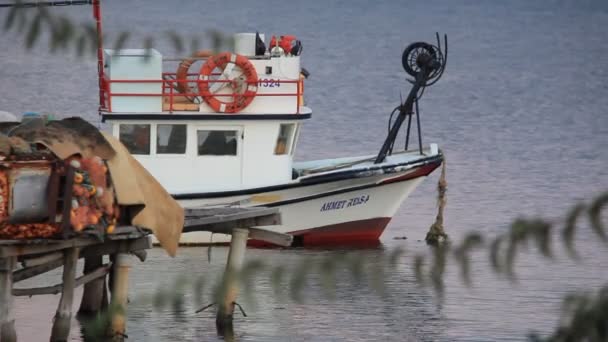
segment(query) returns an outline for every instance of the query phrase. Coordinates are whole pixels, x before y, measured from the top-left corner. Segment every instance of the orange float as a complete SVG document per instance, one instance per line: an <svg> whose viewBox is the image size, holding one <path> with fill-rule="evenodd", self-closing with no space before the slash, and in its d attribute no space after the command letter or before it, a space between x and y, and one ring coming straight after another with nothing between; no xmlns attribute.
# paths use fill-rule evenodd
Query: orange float
<svg viewBox="0 0 608 342"><path fill-rule="evenodd" d="M212 56L213 52L210 50L200 50L195 53L191 58L187 58L181 61L178 67L176 74L176 80L188 80L188 73L189 69L195 61L199 58L207 58ZM178 82L176 88L179 93L185 94L189 94L191 90L188 82Z"/></svg>
<svg viewBox="0 0 608 342"><path fill-rule="evenodd" d="M258 77L255 68L251 62L244 56L228 52L224 52L211 57L206 62L201 68L198 84L200 94L208 105L217 112L226 113L236 113L247 107L253 100L257 92ZM216 67L223 72L230 62L241 68L242 76L234 79L228 79L222 74L218 80L209 79ZM220 81L228 83L232 89L233 95L217 95L211 90L210 83L219 85ZM228 98L228 101L223 101L218 98Z"/></svg>

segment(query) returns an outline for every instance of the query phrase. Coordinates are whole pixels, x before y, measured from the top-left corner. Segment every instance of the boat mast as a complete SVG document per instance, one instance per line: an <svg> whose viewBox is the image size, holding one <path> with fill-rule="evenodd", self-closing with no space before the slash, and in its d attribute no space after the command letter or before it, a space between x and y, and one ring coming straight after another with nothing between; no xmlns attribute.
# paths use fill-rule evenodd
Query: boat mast
<svg viewBox="0 0 608 342"><path fill-rule="evenodd" d="M404 50L402 61L405 71L409 74L414 77L414 80L407 80L413 85L405 102L401 104L395 109L400 111L388 134L373 164L378 164L384 162L387 155L391 154L395 140L406 117L409 117L407 129L406 147L409 141L409 136L411 124L411 116L414 115L414 104L416 104L416 111L419 146L419 152L423 155L420 127L420 121L417 104L420 90L432 85L436 83L441 77L445 69L447 58L447 36L444 34L444 47L442 50L439 35L437 32L437 46L422 42L417 42L410 45Z"/></svg>
<svg viewBox="0 0 608 342"><path fill-rule="evenodd" d="M101 9L100 0L92 0L93 10L93 16L96 22L97 40L97 56L98 78L99 98L99 102L98 113L101 115L102 108L105 106L104 85L105 79L103 57L103 45L102 32Z"/></svg>

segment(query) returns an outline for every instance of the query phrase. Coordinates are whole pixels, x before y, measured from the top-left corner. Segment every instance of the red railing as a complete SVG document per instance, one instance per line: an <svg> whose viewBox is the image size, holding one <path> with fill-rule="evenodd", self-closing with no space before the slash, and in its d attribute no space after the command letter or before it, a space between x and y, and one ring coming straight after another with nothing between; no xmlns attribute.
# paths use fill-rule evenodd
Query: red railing
<svg viewBox="0 0 608 342"><path fill-rule="evenodd" d="M209 84L218 83L230 83L230 80L206 80L208 81L193 79L176 79L176 73L163 73L163 80L110 80L104 75L100 83L102 90L105 106L102 110L112 113L112 97L163 97L163 111L167 111L171 113L175 111L197 111L199 104L192 101L184 102L176 102L176 100L184 101L184 99L189 99L202 98L201 94L190 92L182 93L177 90L177 84L186 84L189 89L191 85L205 82ZM297 80L276 80L271 80L277 84L297 84L297 89L295 93L258 93L254 95L240 94L215 94L214 97L233 97L233 98L245 96L259 97L286 97L284 96L296 97L296 114L300 114L300 106L304 104L302 102L303 90L303 79ZM124 84L126 83L162 83L162 88L161 93L124 93L111 91L111 84ZM260 82L266 82L262 80L257 82L258 90L261 85ZM199 74L188 74L188 76L199 76ZM218 76L221 74L218 73L211 76ZM184 109L192 107L196 109Z"/></svg>

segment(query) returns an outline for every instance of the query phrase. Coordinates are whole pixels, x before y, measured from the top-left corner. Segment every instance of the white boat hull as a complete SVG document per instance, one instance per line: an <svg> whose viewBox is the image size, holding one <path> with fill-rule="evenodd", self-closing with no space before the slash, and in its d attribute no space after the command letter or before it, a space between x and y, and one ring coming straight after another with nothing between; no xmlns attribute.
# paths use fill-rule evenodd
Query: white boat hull
<svg viewBox="0 0 608 342"><path fill-rule="evenodd" d="M422 163L409 168L393 169L394 172L372 173L368 175L304 185L271 191L223 197L196 199L180 199L180 204L187 208L229 204L239 206L264 206L279 207L282 219L281 225L267 226L263 228L275 231L294 235L294 246L328 245L362 243L377 243L386 226L405 199L441 162L441 158L428 163ZM230 241L230 235L220 234L212 234L208 232L193 232L182 235L180 243L193 245L224 244ZM254 245L265 245L258 241L249 241Z"/></svg>

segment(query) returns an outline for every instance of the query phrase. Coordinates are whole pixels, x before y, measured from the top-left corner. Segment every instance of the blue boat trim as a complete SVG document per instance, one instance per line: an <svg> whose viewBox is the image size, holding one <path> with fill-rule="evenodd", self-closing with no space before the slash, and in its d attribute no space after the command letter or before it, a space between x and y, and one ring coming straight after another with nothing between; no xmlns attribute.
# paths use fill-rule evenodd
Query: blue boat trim
<svg viewBox="0 0 608 342"><path fill-rule="evenodd" d="M117 121L140 120L154 121L157 120L194 120L199 121L222 120L303 120L311 118L311 113L305 114L102 114L102 122L109 120Z"/></svg>

